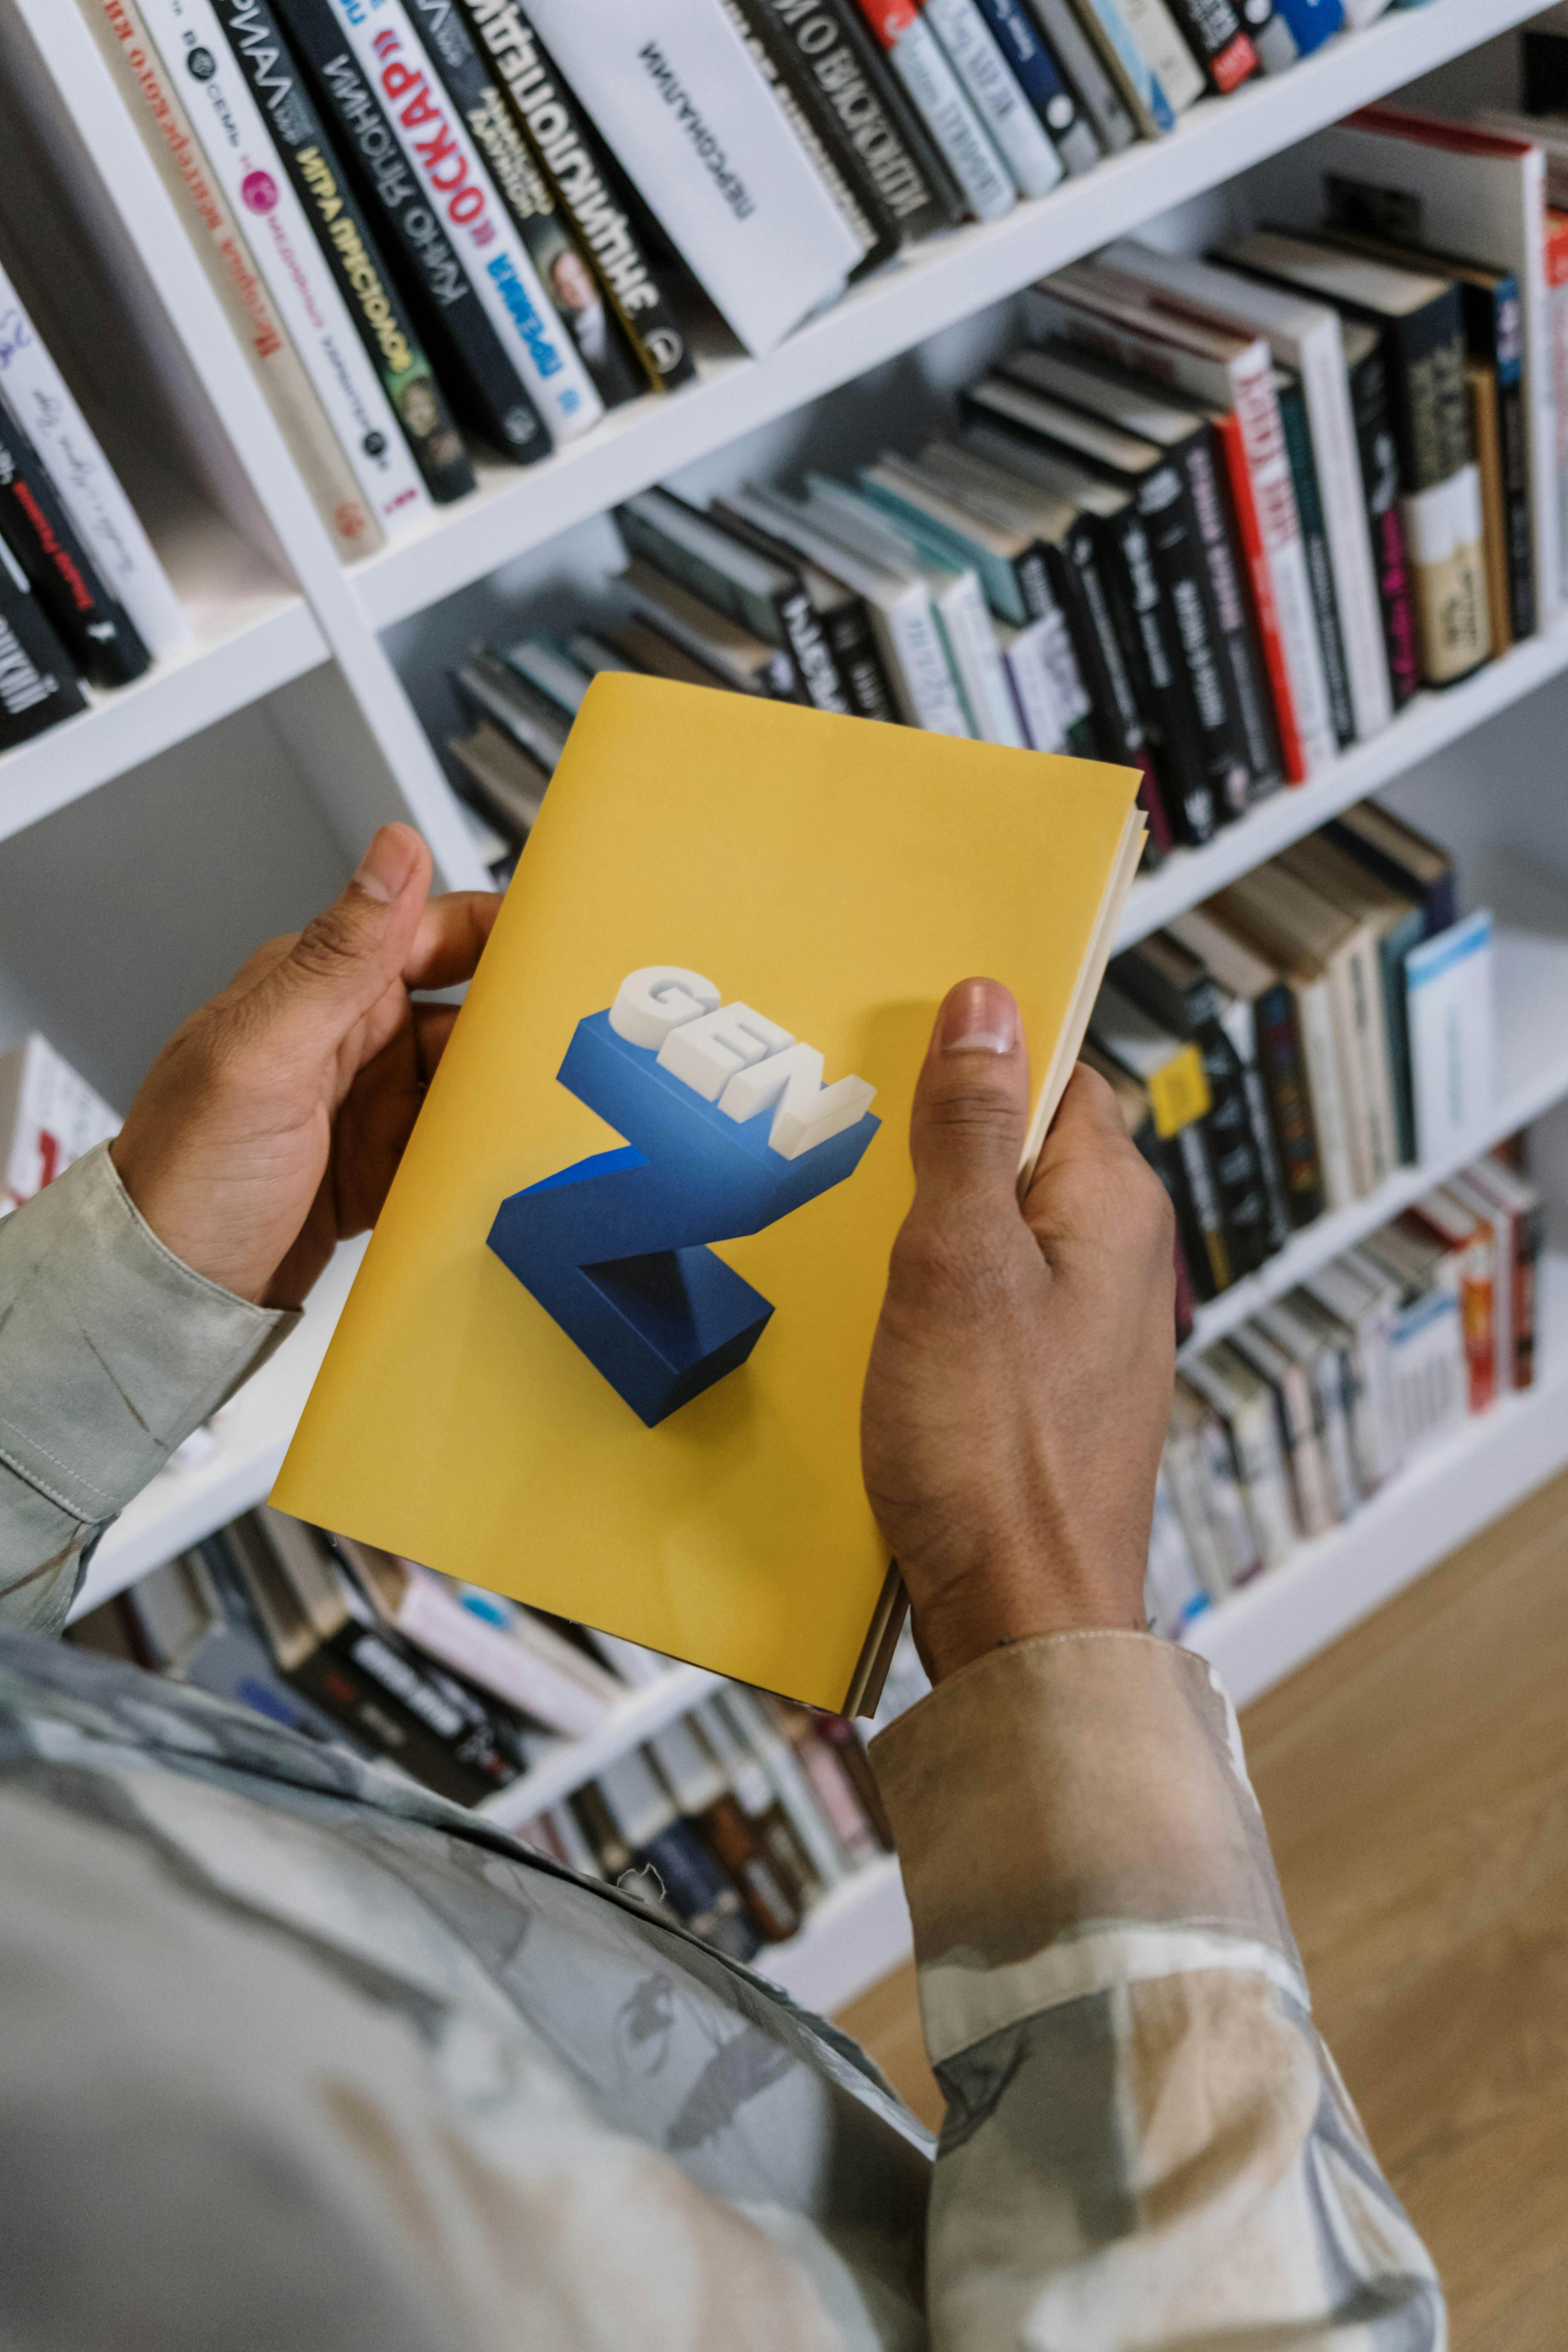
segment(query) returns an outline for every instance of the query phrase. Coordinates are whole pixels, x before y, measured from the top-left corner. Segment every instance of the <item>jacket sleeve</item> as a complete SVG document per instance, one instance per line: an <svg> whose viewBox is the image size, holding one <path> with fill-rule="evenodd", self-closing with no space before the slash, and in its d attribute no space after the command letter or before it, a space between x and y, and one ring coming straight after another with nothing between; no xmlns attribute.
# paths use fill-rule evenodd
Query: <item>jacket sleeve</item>
<svg viewBox="0 0 1568 2352"><path fill-rule="evenodd" d="M0 1223L0 1624L49 1633L62 1627L92 1547L120 1511L161 1469L174 1448L258 1368L299 1319L298 1313L266 1311L216 1286L174 1257L129 1201L103 1144L86 1155L37 1197Z"/></svg>
<svg viewBox="0 0 1568 2352"><path fill-rule="evenodd" d="M914 1925L925 2043L948 2102L931 2202L928 2287L933 2352L1001 2352L1028 2344L1092 2352L1172 2352L1191 2346L1331 2347L1344 2352L1440 2352L1447 2337L1442 2294L1428 2256L1381 2173L1329 2054L1318 2036L1228 1698L1205 1661L1141 1634L1107 1633L1032 1639L998 1650L961 1671L879 1737L871 1753L897 1837Z"/></svg>

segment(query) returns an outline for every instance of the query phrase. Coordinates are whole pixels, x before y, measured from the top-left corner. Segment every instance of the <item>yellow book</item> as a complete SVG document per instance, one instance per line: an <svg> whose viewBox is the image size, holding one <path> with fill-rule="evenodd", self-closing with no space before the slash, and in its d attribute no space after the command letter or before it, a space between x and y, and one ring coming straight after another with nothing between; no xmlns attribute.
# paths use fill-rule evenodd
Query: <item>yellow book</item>
<svg viewBox="0 0 1568 2352"><path fill-rule="evenodd" d="M637 676L605 674L589 688L271 1497L285 1511L593 1626L824 1708L862 1703L890 1616L889 1562L860 1483L859 1396L892 1241L912 1199L907 1120L937 1005L953 982L977 972L1004 979L1018 995L1037 1094L1030 1163L1069 1074L1142 841L1132 772L920 733Z"/></svg>

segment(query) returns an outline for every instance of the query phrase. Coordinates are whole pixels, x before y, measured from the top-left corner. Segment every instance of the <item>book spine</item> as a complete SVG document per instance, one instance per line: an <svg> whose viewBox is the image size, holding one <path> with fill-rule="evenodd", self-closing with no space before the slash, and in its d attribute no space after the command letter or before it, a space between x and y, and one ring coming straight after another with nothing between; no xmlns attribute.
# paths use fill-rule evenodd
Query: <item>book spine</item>
<svg viewBox="0 0 1568 2352"><path fill-rule="evenodd" d="M1198 733L1179 674L1175 637L1146 531L1134 506L1130 505L1115 528L1114 541L1120 559L1120 583L1124 612L1131 617L1129 650L1172 819L1184 843L1197 845L1212 838L1221 820Z"/></svg>
<svg viewBox="0 0 1568 2352"><path fill-rule="evenodd" d="M406 0L406 11L489 176L500 205L535 273L534 299L563 349L605 409L624 404L644 388L643 377L622 341L615 315L606 310L595 273L567 218L563 215L533 146L509 104L498 79L455 0Z"/></svg>
<svg viewBox="0 0 1568 2352"><path fill-rule="evenodd" d="M1422 910L1416 908L1410 916L1384 935L1379 942L1379 962L1397 1153L1401 1164L1415 1165L1417 1158L1413 1086L1406 1014L1404 962L1405 955L1419 943L1426 930Z"/></svg>
<svg viewBox="0 0 1568 2352"><path fill-rule="evenodd" d="M1519 1391L1532 1387L1535 1383L1539 1265L1544 1244L1544 1208L1538 1198L1517 1212L1514 1221L1512 1328L1513 1339L1512 1385Z"/></svg>
<svg viewBox="0 0 1568 2352"><path fill-rule="evenodd" d="M1415 615L1399 498L1399 464L1389 404L1387 357L1381 342L1351 371L1352 413L1394 709L1402 709L1418 689L1420 678Z"/></svg>
<svg viewBox="0 0 1568 2352"><path fill-rule="evenodd" d="M257 269L253 257L221 190L206 169L186 112L166 80L133 0L83 0L88 20L176 210L184 216L200 262L294 457L321 520L343 558L375 551L384 536L362 498L348 460Z"/></svg>
<svg viewBox="0 0 1568 2352"><path fill-rule="evenodd" d="M1031 10L1054 54L1056 63L1079 98L1105 154L1120 153L1136 142L1140 131L1098 51L1073 11L1072 0L1030 0Z"/></svg>
<svg viewBox="0 0 1568 2352"><path fill-rule="evenodd" d="M1272 590L1272 604L1303 776L1310 776L1334 756L1336 747L1312 606L1305 551L1271 361L1266 345L1259 343L1249 361L1232 369L1235 409L1256 525Z"/></svg>
<svg viewBox="0 0 1568 2352"><path fill-rule="evenodd" d="M1166 0L1117 0L1141 51L1159 82L1173 112L1179 117L1204 93L1205 79L1177 26Z"/></svg>
<svg viewBox="0 0 1568 2352"><path fill-rule="evenodd" d="M796 141L834 202L860 250L860 259L850 274L852 280L889 257L896 245L858 183L858 175L847 173L839 155L837 140L824 134L793 53L777 45L774 26L763 0L718 0Z"/></svg>
<svg viewBox="0 0 1568 2352"><path fill-rule="evenodd" d="M1534 545L1530 488L1529 425L1524 379L1522 311L1516 280L1511 280L1497 298L1491 351L1496 371L1500 450L1505 515L1504 524L1511 635L1519 643L1535 633Z"/></svg>
<svg viewBox="0 0 1568 2352"><path fill-rule="evenodd" d="M897 723L899 715L866 605L859 597L847 597L823 617L824 629L847 709L855 715L885 723Z"/></svg>
<svg viewBox="0 0 1568 2352"><path fill-rule="evenodd" d="M695 373L687 337L631 213L628 199L597 133L541 46L519 0L459 0L465 18L500 74L505 95L591 265L650 387L670 390Z"/></svg>
<svg viewBox="0 0 1568 2352"><path fill-rule="evenodd" d="M462 257L471 283L552 437L570 440L591 427L605 414L602 401L569 338L561 332L526 248L507 215L458 108L445 90L437 59L421 40L401 0L382 0L372 16L354 0L330 0L344 39L382 100L406 162Z"/></svg>
<svg viewBox="0 0 1568 2352"><path fill-rule="evenodd" d="M1013 630L1002 647L1004 665L1026 746L1043 753L1059 753L1067 749L1068 738L1048 667L1041 656L1037 633L1047 625L1035 621L1023 629Z"/></svg>
<svg viewBox="0 0 1568 2352"><path fill-rule="evenodd" d="M1139 801L1147 820L1156 862L1173 846L1174 835L1124 652L1110 587L1106 575L1102 535L1087 518L1080 518L1068 534L1055 568L1055 583L1080 668L1093 703L1094 719L1104 756L1137 768L1140 774Z"/></svg>
<svg viewBox="0 0 1568 2352"><path fill-rule="evenodd" d="M1176 682L1188 707L1188 722L1200 746L1218 823L1243 814L1252 796L1252 773L1239 713L1229 692L1228 666L1223 662L1206 562L1182 467L1173 460L1155 468L1140 486L1137 507L1146 528L1155 570L1163 588L1181 656Z"/></svg>
<svg viewBox="0 0 1568 2352"><path fill-rule="evenodd" d="M0 750L7 750L44 731L86 707L63 646L4 542L0 538Z"/></svg>
<svg viewBox="0 0 1568 2352"><path fill-rule="evenodd" d="M1296 1230L1312 1222L1324 1209L1324 1192L1310 1084L1293 992L1282 981L1270 987L1253 1005L1258 1045L1258 1063L1281 1171L1289 1222Z"/></svg>
<svg viewBox="0 0 1568 2352"><path fill-rule="evenodd" d="M1086 27L1097 40L1102 57L1131 116L1141 137L1155 140L1175 129L1175 110L1138 41L1120 0L1081 0L1081 16Z"/></svg>
<svg viewBox="0 0 1568 2352"><path fill-rule="evenodd" d="M1331 1213L1350 1204L1356 1196L1350 1156L1344 1097L1342 1087L1330 989L1326 981L1319 980L1295 985L1297 1024L1310 1103L1325 1209Z"/></svg>
<svg viewBox="0 0 1568 2352"><path fill-rule="evenodd" d="M841 687L837 669L822 624L804 586L780 591L773 600L780 639L788 650L794 663L799 688L797 698L816 709L847 716L850 708Z"/></svg>
<svg viewBox="0 0 1568 2352"><path fill-rule="evenodd" d="M1232 1255L1233 1272L1238 1277L1259 1267L1270 1254L1269 1207L1263 1171L1253 1137L1243 1072L1237 1055L1216 1014L1194 1024L1192 1033L1203 1056L1211 1095L1211 1109L1205 1123L1214 1176Z"/></svg>
<svg viewBox="0 0 1568 2352"><path fill-rule="evenodd" d="M353 157L406 266L409 282L422 291L428 331L465 410L486 439L521 463L547 456L550 441L542 419L475 292L463 263L411 170L379 99L338 35L329 0L275 0L313 86Z"/></svg>
<svg viewBox="0 0 1568 2352"><path fill-rule="evenodd" d="M881 198L896 216L905 243L960 222L965 212L964 198L861 13L858 0L768 0L813 65L814 72L874 177Z"/></svg>
<svg viewBox="0 0 1568 2352"><path fill-rule="evenodd" d="M1214 90L1223 95L1234 90L1258 69L1258 57L1230 0L1168 0L1177 24Z"/></svg>
<svg viewBox="0 0 1568 2352"><path fill-rule="evenodd" d="M1095 167L1102 150L1090 124L1059 70L1037 24L1021 0L977 0L977 5L1006 63L1047 135L1050 138L1067 173L1075 176Z"/></svg>
<svg viewBox="0 0 1568 2352"><path fill-rule="evenodd" d="M438 382L318 113L296 73L288 45L266 0L214 0L215 12L235 58L271 129L272 139L337 286L433 499L447 504L475 488L473 469Z"/></svg>
<svg viewBox="0 0 1568 2352"><path fill-rule="evenodd" d="M1188 1247L1189 1262L1202 1297L1211 1299L1230 1287L1235 1279L1230 1243L1204 1135L1205 1120L1185 1124L1174 1136L1175 1160L1197 1248ZM1182 1202L1177 1201L1178 1223L1182 1222Z"/></svg>
<svg viewBox="0 0 1568 2352"><path fill-rule="evenodd" d="M203 98L194 118L210 165L236 215L247 218L258 268L372 512L384 528L395 532L429 511L431 502L377 375L316 244L314 234L242 74L222 69L228 47L210 0L141 0L143 15L171 77L188 70L187 59L197 62Z"/></svg>
<svg viewBox="0 0 1568 2352"><path fill-rule="evenodd" d="M4 401L0 401L0 533L80 675L96 687L116 687L145 674L151 657L123 609L104 587L37 452Z"/></svg>
<svg viewBox="0 0 1568 2352"><path fill-rule="evenodd" d="M973 572L965 572L947 584L933 603L945 632L951 664L968 711L973 734L980 740L1008 748L1027 748L990 612Z"/></svg>
<svg viewBox="0 0 1568 2352"><path fill-rule="evenodd" d="M1220 1016L1239 1064L1248 1122L1267 1200L1268 1247L1270 1254L1283 1248L1289 1237L1290 1223L1282 1170L1270 1120L1268 1097L1260 1067L1255 1007L1240 996L1230 999Z"/></svg>
<svg viewBox="0 0 1568 2352"><path fill-rule="evenodd" d="M1013 209L1017 194L931 24L926 21L917 0L859 0L863 17L887 54L892 68L976 219L984 222L998 220Z"/></svg>
<svg viewBox="0 0 1568 2352"><path fill-rule="evenodd" d="M1320 649L1322 656L1331 722L1339 748L1343 749L1355 740L1356 733L1332 565L1321 501L1305 394L1299 381L1281 385L1279 396L1302 535Z"/></svg>
<svg viewBox="0 0 1568 2352"><path fill-rule="evenodd" d="M0 266L0 391L35 446L107 590L118 600L153 658L163 658L190 639L191 628L137 514L5 270Z"/></svg>
<svg viewBox="0 0 1568 2352"><path fill-rule="evenodd" d="M1241 563L1232 509L1215 461L1215 438L1212 427L1188 442L1181 456L1186 477L1191 516L1207 563L1213 611L1251 778L1251 798L1258 801L1274 791L1282 781L1280 755L1254 619L1242 583Z"/></svg>
<svg viewBox="0 0 1568 2352"><path fill-rule="evenodd" d="M1450 288L1448 299L1434 303L1391 331L1393 408L1400 453L1404 525L1413 569L1423 675L1428 685L1454 683L1487 658L1490 649L1479 483L1470 433L1465 376L1467 348L1458 288Z"/></svg>
<svg viewBox="0 0 1568 2352"><path fill-rule="evenodd" d="M1307 338L1301 352L1301 375L1315 486L1322 516L1338 613L1342 659L1356 737L1363 740L1381 731L1394 715L1391 679L1384 642L1367 504L1363 493L1355 424L1342 330L1329 322Z"/></svg>
<svg viewBox="0 0 1568 2352"><path fill-rule="evenodd" d="M966 739L970 734L956 684L928 593L894 597L888 605L872 608L887 670L893 682L905 723L933 732Z"/></svg>
<svg viewBox="0 0 1568 2352"><path fill-rule="evenodd" d="M975 0L921 0L922 11L952 62L977 115L1021 194L1028 197L1045 195L1062 179L1064 168L1054 143L1027 101Z"/></svg>

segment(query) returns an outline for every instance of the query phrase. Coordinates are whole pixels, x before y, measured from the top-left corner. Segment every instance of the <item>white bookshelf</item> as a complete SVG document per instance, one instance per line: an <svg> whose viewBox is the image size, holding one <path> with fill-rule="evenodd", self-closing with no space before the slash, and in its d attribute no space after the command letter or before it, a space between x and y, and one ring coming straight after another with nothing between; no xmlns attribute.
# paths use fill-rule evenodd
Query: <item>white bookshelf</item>
<svg viewBox="0 0 1568 2352"><path fill-rule="evenodd" d="M136 360L162 379L183 450L178 512L148 518L195 625L186 651L54 732L0 759L0 841L27 856L63 824L79 857L88 818L115 838L117 797L176 767L211 807L256 788L249 751L265 746L279 826L312 833L284 880L348 868L374 823L402 815L422 826L448 886L482 886L484 872L416 708L427 677L522 578L543 585L596 578L607 557L606 509L657 479L755 462L756 449L787 449L803 410L854 406L865 378L874 430L897 429L897 403L910 384L948 386L1004 335L1008 302L1037 277L1188 205L1197 242L1229 182L1330 122L1484 44L1536 14L1536 0L1437 0L1338 39L1291 74L1197 106L1169 141L1136 148L996 224L936 237L863 285L763 362L712 352L688 389L617 411L590 436L532 469L482 468L480 490L375 555L346 568L337 558L74 0L0 0L0 69L44 124L79 230L102 250L133 329ZM1245 1698L1265 1686L1568 1458L1568 1261L1552 1260L1543 1290L1542 1385L1477 1423L1342 1529L1215 1611L1194 1633ZM1387 731L1135 887L1119 936L1126 946L1353 803L1456 752L1568 673L1567 622L1444 696L1423 696ZM295 1339L223 1415L207 1455L155 1481L100 1547L80 1606L89 1607L265 1496L282 1457L358 1260L341 1251ZM226 974L215 958L282 925L248 866L202 877L215 902L204 925L149 940L142 967L115 942L69 937L74 875L62 851L59 934L84 971L76 994L47 971L13 994L31 1019L83 1001L88 983L133 999L151 991L153 957L193 1003ZM1568 1098L1568 941L1515 926L1500 937L1500 1082L1497 1108L1464 1156ZM854 1997L908 1953L910 1929L895 1864L883 1862L836 1892L764 1966L801 1999L830 2009ZM619 1704L591 1739L561 1743L486 1809L504 1822L524 1822L703 1696L711 1678L683 1666ZM1199 1340L1212 1339L1450 1171L1447 1166L1402 1172L1375 1197L1302 1233L1266 1271L1202 1312ZM187 838L179 814L128 846L127 889L136 887L135 857L177 862ZM122 1096L139 1066L133 1024L121 1024L116 1075L90 1073ZM0 1022L9 1010L0 939Z"/></svg>

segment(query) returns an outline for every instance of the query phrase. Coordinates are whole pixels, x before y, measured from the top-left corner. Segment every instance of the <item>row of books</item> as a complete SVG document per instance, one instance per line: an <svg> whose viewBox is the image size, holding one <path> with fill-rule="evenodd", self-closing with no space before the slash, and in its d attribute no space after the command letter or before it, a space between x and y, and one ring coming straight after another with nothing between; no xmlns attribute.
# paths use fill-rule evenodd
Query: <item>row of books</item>
<svg viewBox="0 0 1568 2352"><path fill-rule="evenodd" d="M1203 263L1124 241L1030 289L1035 338L961 393L955 430L909 455L889 448L847 483L811 474L800 493L748 486L699 511L669 488L650 488L616 510L630 559L616 623L477 654L457 680L479 731L453 749L460 783L516 843L526 830L587 678L604 666L633 667L951 733L1138 765L1155 861L1174 845L1200 845L1284 782L1303 783L1348 747L1376 735L1420 687L1450 685L1537 626L1535 524L1517 274L1505 265L1397 261L1357 229L1252 233ZM1421 141L1393 118L1356 131L1363 169ZM1332 181L1352 214L1360 183Z"/></svg>
<svg viewBox="0 0 1568 2352"><path fill-rule="evenodd" d="M342 550L363 552L475 486L461 426L522 464L587 430L620 401L679 384L693 369L681 279L688 272L746 348L760 352L910 242L968 215L990 221L1139 138L1166 131L1198 96L1287 66L1384 0L694 0L589 9L563 0L79 0Z"/></svg>
<svg viewBox="0 0 1568 2352"><path fill-rule="evenodd" d="M1493 1099L1493 917L1482 908L1457 919L1455 864L1439 845L1370 801L1257 868L1113 960L1092 1013L1085 1056L1116 1088L1129 1128L1171 1192L1180 1233L1184 1300L1209 1300L1265 1265L1303 1225L1372 1195L1401 1168L1450 1161L1475 1135Z"/></svg>
<svg viewBox="0 0 1568 2352"><path fill-rule="evenodd" d="M614 1637L584 1632L366 1546L322 1534L264 1506L163 1565L77 1622L69 1638L248 1706L271 1721L394 1765L444 1796L470 1805L508 1786L564 1738L593 1732L615 1705L673 1671L670 1662ZM859 1735L853 1726L731 1685L607 1765L594 1780L526 1826L523 1835L574 1867L620 1885L742 1958L795 1933L813 1903L892 1844ZM926 1685L915 1664L908 1692L883 1704L906 1704Z"/></svg>
<svg viewBox="0 0 1568 2352"><path fill-rule="evenodd" d="M1156 1629L1173 1637L1251 1577L1280 1565L1302 1544L1344 1523L1405 1467L1504 1395L1533 1385L1537 1344L1537 1268L1542 1232L1541 1195L1520 1169L1501 1154L1485 1157L1184 1366L1177 1381L1157 1494L1149 1565L1148 1612Z"/></svg>

